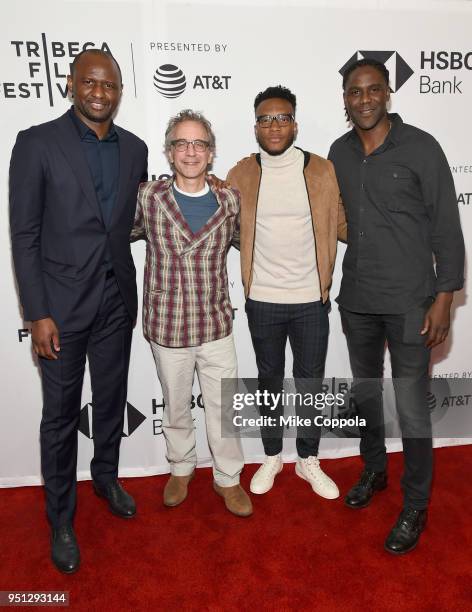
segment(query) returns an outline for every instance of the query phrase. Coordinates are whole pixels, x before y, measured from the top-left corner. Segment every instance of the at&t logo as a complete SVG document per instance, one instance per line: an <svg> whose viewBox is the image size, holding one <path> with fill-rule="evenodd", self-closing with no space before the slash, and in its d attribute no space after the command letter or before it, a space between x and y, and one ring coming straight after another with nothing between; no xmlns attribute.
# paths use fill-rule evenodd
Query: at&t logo
<svg viewBox="0 0 472 612"><path fill-rule="evenodd" d="M182 69L173 64L165 64L158 67L155 72L153 78L153 82L156 89L162 96L172 99L178 97L184 93L187 85L187 79ZM213 75L203 74L194 76L192 83L192 89L213 90L229 90L231 75Z"/></svg>

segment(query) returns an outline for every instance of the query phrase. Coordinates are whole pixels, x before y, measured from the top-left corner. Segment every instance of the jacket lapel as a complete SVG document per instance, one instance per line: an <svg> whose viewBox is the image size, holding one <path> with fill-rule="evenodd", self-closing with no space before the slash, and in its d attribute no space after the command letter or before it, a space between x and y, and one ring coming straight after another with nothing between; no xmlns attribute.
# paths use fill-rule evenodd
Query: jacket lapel
<svg viewBox="0 0 472 612"><path fill-rule="evenodd" d="M186 221L176 201L172 191L173 178L167 180L167 185L163 188L162 192L154 194L155 199L160 205L164 214L183 236L187 244L183 246L182 252L186 252L195 248L204 241L226 220L228 204L226 197L222 191L212 191L216 198L219 205L218 210L214 213L203 227L195 234L191 230Z"/></svg>
<svg viewBox="0 0 472 612"><path fill-rule="evenodd" d="M175 200L172 191L173 177L167 180L167 184L163 189L162 193L156 193L155 195L156 201L160 203L163 212L171 223L172 223L189 243L193 239L193 234L184 217L181 212L180 208Z"/></svg>
<svg viewBox="0 0 472 612"><path fill-rule="evenodd" d="M228 204L225 195L220 191L211 191L217 200L219 206L217 210L208 220L206 224L195 234L192 234L192 238L189 244L184 250L187 251L194 249L207 239L209 235L219 228L222 223L227 219L227 210Z"/></svg>
<svg viewBox="0 0 472 612"><path fill-rule="evenodd" d="M56 130L54 134L58 144L63 154L77 178L87 201L100 222L103 223L102 215L89 167L83 149L81 141L76 128L67 112L54 123Z"/></svg>

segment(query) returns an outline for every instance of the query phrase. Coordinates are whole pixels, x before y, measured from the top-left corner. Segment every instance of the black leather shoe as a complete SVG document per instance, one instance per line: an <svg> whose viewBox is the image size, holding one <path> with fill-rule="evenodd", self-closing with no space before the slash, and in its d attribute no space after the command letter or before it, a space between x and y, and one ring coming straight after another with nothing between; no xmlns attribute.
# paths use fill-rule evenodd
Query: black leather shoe
<svg viewBox="0 0 472 612"><path fill-rule="evenodd" d="M132 518L136 513L136 506L134 500L123 488L119 482L116 480L104 485L100 485L94 481L93 486L96 494L100 497L107 499L109 507L112 513L122 518Z"/></svg>
<svg viewBox="0 0 472 612"><path fill-rule="evenodd" d="M52 530L51 539L51 559L58 570L66 574L74 573L78 568L80 564L80 554L74 531L71 525L67 524Z"/></svg>
<svg viewBox="0 0 472 612"><path fill-rule="evenodd" d="M385 489L387 486L387 474L385 471L379 472L374 472L366 469L362 473L359 482L351 488L345 498L345 503L348 507L356 509L365 507L369 505L375 492Z"/></svg>
<svg viewBox="0 0 472 612"><path fill-rule="evenodd" d="M385 549L392 554L403 554L412 551L416 546L420 536L425 527L427 519L427 510L418 510L410 508L406 508L401 513L395 525L389 534L385 542Z"/></svg>

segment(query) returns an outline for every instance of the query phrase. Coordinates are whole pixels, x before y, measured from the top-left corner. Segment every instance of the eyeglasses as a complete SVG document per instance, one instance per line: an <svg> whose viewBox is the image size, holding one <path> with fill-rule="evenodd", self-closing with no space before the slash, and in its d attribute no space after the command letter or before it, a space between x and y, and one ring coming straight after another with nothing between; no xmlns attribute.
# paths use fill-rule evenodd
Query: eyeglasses
<svg viewBox="0 0 472 612"><path fill-rule="evenodd" d="M179 152L184 152L188 150L189 145L193 146L195 151L200 153L205 151L210 147L210 142L198 139L190 141L185 139L179 139L171 141L171 145Z"/></svg>
<svg viewBox="0 0 472 612"><path fill-rule="evenodd" d="M256 117L256 121L261 128L270 128L274 120L275 120L280 127L287 127L294 119L294 114L288 114L282 113L275 115L264 115Z"/></svg>

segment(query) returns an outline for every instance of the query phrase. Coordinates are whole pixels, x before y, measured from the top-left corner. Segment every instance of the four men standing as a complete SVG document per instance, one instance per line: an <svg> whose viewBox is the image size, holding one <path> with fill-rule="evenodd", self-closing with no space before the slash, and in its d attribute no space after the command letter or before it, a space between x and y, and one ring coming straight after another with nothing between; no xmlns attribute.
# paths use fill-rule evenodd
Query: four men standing
<svg viewBox="0 0 472 612"><path fill-rule="evenodd" d="M229 188L205 180L216 146L210 123L200 114L186 109L169 121L164 144L174 178L140 186L132 238L147 240L143 318L144 334L150 342L165 400L163 427L172 474L164 490L164 504L174 507L184 501L196 466L195 435L190 406L195 369L204 400L207 435L214 462L214 488L232 514L250 516L253 504L238 482L244 461L239 438L222 438L221 421L232 407L223 405L220 380L238 377L226 267L226 255L231 244L239 245L247 315L257 363L260 388L276 393L282 391L287 338L293 351L293 373L298 391L317 393L322 388L329 330L329 294L338 238L346 240L346 212L348 228L339 305L354 377L358 409L367 422L360 444L366 470L344 500L351 508L364 508L387 483L381 388L385 341L389 346L405 454L404 509L384 545L393 554L413 550L425 525L432 473L431 427L426 398L430 349L447 337L452 293L463 286L464 249L452 178L443 152L434 138L387 113L388 72L383 64L365 59L347 68L343 82L345 107L354 129L332 145L328 161L293 146L297 133L295 94L283 86L270 87L255 98L255 134L261 151L240 161L228 174ZM135 503L117 481L132 329L136 316L135 272L129 245L139 183L146 179L147 149L141 140L112 123L122 91L120 68L111 55L91 49L76 56L67 85L75 105L61 118L19 133L13 152L10 175L11 233L16 274L25 318L33 322L32 339L41 367L44 401L41 429L41 452L48 516L52 529L52 560L62 572L74 572L81 560L72 525L76 498L77 435L85 360L88 356L92 386L94 456L91 469L96 494L107 499L111 511L125 519L135 515ZM321 433L314 425L298 432L296 472L321 496L332 500L340 495L336 484L322 471L317 457ZM261 494L269 491L282 467L282 428L261 428L266 459L251 481L251 492Z"/></svg>

